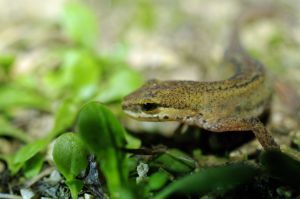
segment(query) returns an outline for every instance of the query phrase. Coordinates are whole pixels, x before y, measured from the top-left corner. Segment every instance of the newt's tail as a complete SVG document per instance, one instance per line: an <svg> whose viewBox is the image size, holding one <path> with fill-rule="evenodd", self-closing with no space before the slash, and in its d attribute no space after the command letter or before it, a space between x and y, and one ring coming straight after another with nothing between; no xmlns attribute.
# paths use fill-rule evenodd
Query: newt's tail
<svg viewBox="0 0 300 199"><path fill-rule="evenodd" d="M260 6L259 8L255 8L249 9L249 8L245 11L240 13L235 19L231 27L229 35L229 42L224 54L224 60L230 63L235 66L237 73L229 79L245 78L244 75L248 77L252 78L250 74L252 73L257 75L259 72L264 73L264 69L263 65L259 62L250 57L246 51L241 43L240 34L240 29L247 24L262 18L275 16L278 13L276 7L264 6Z"/></svg>

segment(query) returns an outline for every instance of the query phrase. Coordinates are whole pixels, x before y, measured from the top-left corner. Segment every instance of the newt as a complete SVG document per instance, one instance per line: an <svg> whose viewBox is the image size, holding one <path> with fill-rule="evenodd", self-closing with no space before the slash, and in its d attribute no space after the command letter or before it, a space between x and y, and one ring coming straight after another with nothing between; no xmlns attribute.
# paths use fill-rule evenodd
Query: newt
<svg viewBox="0 0 300 199"><path fill-rule="evenodd" d="M235 74L229 78L224 80L218 81L203 82L199 81L182 81L171 80L167 81L153 80L148 81L140 88L124 98L122 104L122 108L127 115L137 120L162 122L165 121L177 121L189 125L194 125L213 132L242 131L252 131L264 149L279 149L279 145L275 141L270 133L259 119L259 117L269 106L272 94L272 87L269 79L263 64L251 57L242 46L240 41L239 30L240 26L236 24L232 30L229 39L229 43L224 54L224 61L235 67Z"/></svg>

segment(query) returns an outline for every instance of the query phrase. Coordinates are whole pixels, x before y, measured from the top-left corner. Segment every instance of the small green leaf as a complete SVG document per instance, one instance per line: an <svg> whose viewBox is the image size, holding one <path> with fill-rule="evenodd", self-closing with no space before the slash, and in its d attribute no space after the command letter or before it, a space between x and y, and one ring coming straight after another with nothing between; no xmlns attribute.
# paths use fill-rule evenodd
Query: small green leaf
<svg viewBox="0 0 300 199"><path fill-rule="evenodd" d="M7 164L8 165L8 169L9 169L12 175L14 175L22 168L23 164L20 163L16 164L14 162L14 156L12 155L1 155L0 153L0 159L4 160Z"/></svg>
<svg viewBox="0 0 300 199"><path fill-rule="evenodd" d="M38 153L45 149L48 144L49 144L49 140L47 139L39 139L27 144L24 146L19 150L13 156L9 156L8 162L9 162L11 172L14 174L15 174L23 167L26 162L32 158Z"/></svg>
<svg viewBox="0 0 300 199"><path fill-rule="evenodd" d="M166 151L166 155L167 154L172 157L175 158L175 159L180 161L189 167L194 169L197 164L195 160L193 159L188 155L182 151L181 151L177 149L170 149Z"/></svg>
<svg viewBox="0 0 300 199"><path fill-rule="evenodd" d="M125 147L126 142L124 133L125 131L119 122L111 112L103 105L99 103L95 102L90 102L82 107L79 113L77 123L77 127L80 136L84 142L88 145L91 150L97 154L102 154L104 157L107 156L105 150L109 148L116 150L122 147Z"/></svg>
<svg viewBox="0 0 300 199"><path fill-rule="evenodd" d="M141 147L141 140L125 132L125 137L127 144L126 143L126 148L131 149L136 149Z"/></svg>
<svg viewBox="0 0 300 199"><path fill-rule="evenodd" d="M76 118L77 107L75 103L71 100L67 100L69 99L65 100L64 100L58 108L55 114L55 119L54 126L51 133L47 136L49 136L49 139L51 139L66 130L66 129L71 127Z"/></svg>
<svg viewBox="0 0 300 199"><path fill-rule="evenodd" d="M180 151L176 149L170 149L156 158L153 163L166 170L173 173L180 175L185 174L194 170L196 165L196 162L191 157Z"/></svg>
<svg viewBox="0 0 300 199"><path fill-rule="evenodd" d="M72 198L75 199L79 198L78 197L78 194L82 188L83 186L83 182L79 180L75 179L67 181L66 182L66 183L70 190Z"/></svg>
<svg viewBox="0 0 300 199"><path fill-rule="evenodd" d="M74 180L77 175L83 170L86 168L88 163L87 160L88 153L85 147L78 136L79 135L77 135L73 133L65 133L56 139L53 151L53 157L55 164L58 169L68 181L70 181Z"/></svg>
<svg viewBox="0 0 300 199"><path fill-rule="evenodd" d="M24 174L26 178L31 178L37 175L40 171L43 165L44 159L45 156L43 154L39 153L37 154L26 162L23 168Z"/></svg>
<svg viewBox="0 0 300 199"><path fill-rule="evenodd" d="M135 173L137 169L138 163L138 162L137 158L133 157L129 158L128 157L128 162L127 163L128 167L128 171L131 173Z"/></svg>
<svg viewBox="0 0 300 199"><path fill-rule="evenodd" d="M49 141L50 140L44 139L38 139L40 140L36 140L24 146L15 154L14 159L14 163L16 164L20 163L24 164L26 161L30 159L34 156L39 152L43 150L48 145Z"/></svg>
<svg viewBox="0 0 300 199"><path fill-rule="evenodd" d="M85 105L80 111L78 116L77 127L79 134L81 138L84 142L87 147L96 155L100 165L102 171L106 179L110 193L112 198L120 198L120 192L123 188L127 186L127 182L128 168L126 159L125 155L119 149L125 147L126 143L124 134L124 130L118 121L110 111L106 107L99 103L92 102Z"/></svg>
<svg viewBox="0 0 300 199"><path fill-rule="evenodd" d="M160 189L167 183L169 179L169 175L165 172L164 171L160 171L158 172L157 172L153 174L149 177L149 185L148 185L151 191L152 190L156 190Z"/></svg>
<svg viewBox="0 0 300 199"><path fill-rule="evenodd" d="M294 159L291 157L278 150L269 150L271 151L266 151L261 154L260 160L261 164L265 167L266 171L272 176L279 179L284 182L290 184L297 186L299 186L300 182L300 163L298 160Z"/></svg>
<svg viewBox="0 0 300 199"><path fill-rule="evenodd" d="M154 199L162 199L174 193L189 194L196 194L200 196L211 192L218 193L224 193L229 190L236 186L246 182L255 176L259 171L256 167L251 166L247 164L237 163L239 164L234 164L209 168L205 169L199 171L186 176L172 183L165 188L154 197Z"/></svg>
<svg viewBox="0 0 300 199"><path fill-rule="evenodd" d="M86 100L87 99L94 95L97 90L98 83L101 76L101 71L102 67L98 62L97 58L91 51L84 49L76 48L78 49L70 49L64 52L63 57L63 62L61 66L58 70L48 74L45 79L45 83L51 88L61 95L66 96L73 96L76 100L77 98Z"/></svg>
<svg viewBox="0 0 300 199"><path fill-rule="evenodd" d="M72 3L74 4L69 4L65 6L62 20L62 26L66 34L75 42L81 45L88 47L92 47L96 42L96 40L99 34L99 24L97 18L93 12L87 7L82 4L76 3L78 4Z"/></svg>

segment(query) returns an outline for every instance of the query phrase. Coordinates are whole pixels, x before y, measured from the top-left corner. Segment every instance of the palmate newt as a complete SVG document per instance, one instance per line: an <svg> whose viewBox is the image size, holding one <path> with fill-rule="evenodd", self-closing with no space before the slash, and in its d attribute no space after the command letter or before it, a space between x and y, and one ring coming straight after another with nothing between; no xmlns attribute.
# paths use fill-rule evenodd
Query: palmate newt
<svg viewBox="0 0 300 199"><path fill-rule="evenodd" d="M239 30L242 23L235 23L231 31L229 39L229 44L224 53L224 60L235 67L235 74L228 79L217 81L206 82L190 81L168 81L150 80L137 90L125 97L122 103L122 108L127 115L138 120L147 121L178 121L190 125L195 125L204 129L215 132L238 131L252 131L264 149L274 149L279 147L268 130L264 126L264 125L258 118L269 106L272 93L272 87L265 70L264 66L258 61L250 57L241 45L240 42Z"/></svg>

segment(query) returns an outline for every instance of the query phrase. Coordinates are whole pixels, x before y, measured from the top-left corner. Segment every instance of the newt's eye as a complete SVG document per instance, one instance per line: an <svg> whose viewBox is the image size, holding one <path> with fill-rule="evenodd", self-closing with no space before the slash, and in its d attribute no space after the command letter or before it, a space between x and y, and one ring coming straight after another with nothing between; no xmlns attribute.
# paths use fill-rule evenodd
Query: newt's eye
<svg viewBox="0 0 300 199"><path fill-rule="evenodd" d="M146 103L142 105L142 108L141 106L142 111L147 111L145 112L152 111L158 108L158 105L154 103Z"/></svg>

